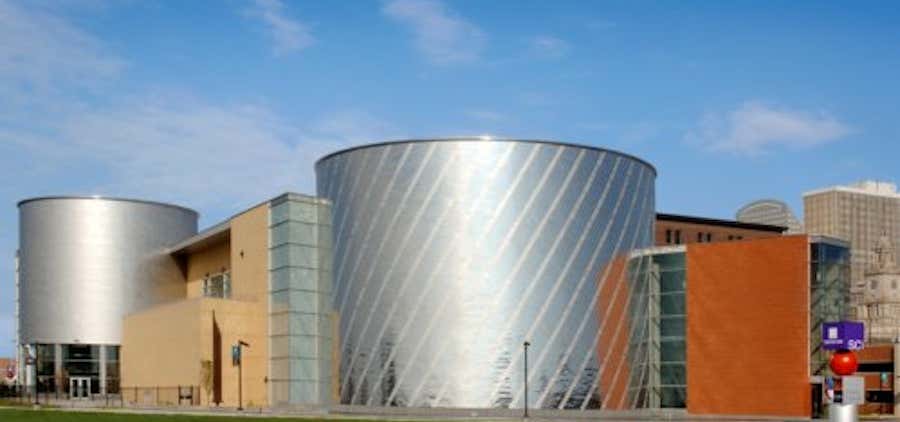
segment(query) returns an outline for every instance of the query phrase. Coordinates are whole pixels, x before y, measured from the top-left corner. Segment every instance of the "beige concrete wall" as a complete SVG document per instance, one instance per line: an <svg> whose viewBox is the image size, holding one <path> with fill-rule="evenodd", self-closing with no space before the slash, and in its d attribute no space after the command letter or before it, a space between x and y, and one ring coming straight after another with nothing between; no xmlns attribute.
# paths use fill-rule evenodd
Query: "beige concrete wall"
<svg viewBox="0 0 900 422"><path fill-rule="evenodd" d="M268 357L266 353L267 331L259 331L259 326L266 324L267 316L260 302L253 302L206 298L197 298L158 306L146 311L128 316L125 320L121 362L122 387L174 387L180 385L202 385L202 361L207 360L213 361L213 336L214 324L218 326L221 336L221 354L217 357L221 363L221 380L222 406L235 407L238 403L238 367L232 366L231 348L239 339L249 343L251 347L244 349L243 368L243 407L258 407L267 406L267 383ZM209 403L209 397L204 390L202 394L204 405Z"/></svg>
<svg viewBox="0 0 900 422"><path fill-rule="evenodd" d="M268 406L268 280L269 212L267 202L233 218L230 223L230 240L194 253L186 258L187 300L163 305L126 317L124 326L121 369L123 386L158 386L201 385L202 360L214 360L213 332L215 324L221 333L221 354L216 357L221 363L221 390L223 406L233 407L238 405L238 367L232 366L231 346L242 340L251 346L244 349L242 372L242 403L244 407ZM223 268L231 272L231 299L202 298L202 280L206 275L221 272ZM203 403L208 404L208 395L203 392Z"/></svg>
<svg viewBox="0 0 900 422"><path fill-rule="evenodd" d="M187 298L197 298L202 296L202 286L203 280L207 275L212 274L221 273L223 270L230 271L231 267L230 243L227 241L221 243L191 254L186 258L187 266Z"/></svg>
<svg viewBox="0 0 900 422"><path fill-rule="evenodd" d="M244 395L254 403L268 405L268 386L266 382L268 378L268 328L269 224L269 204L264 203L241 214L231 220L231 229L232 297L238 300L252 302L253 306L248 305L247 312L241 316L241 320L235 319L230 322L237 325L237 331L248 338L241 338L252 345L246 350L244 371L245 391L250 387L254 392L253 396ZM236 380L237 368L223 367L224 386L228 386L228 380ZM223 341L229 341L231 345L237 342L237 338L225 338L226 330L223 329ZM236 392L236 382L233 389Z"/></svg>
<svg viewBox="0 0 900 422"><path fill-rule="evenodd" d="M269 221L269 211L268 202L249 210L235 217L231 222L231 241L230 260L232 264L232 297L239 300L262 301L268 301Z"/></svg>
<svg viewBox="0 0 900 422"><path fill-rule="evenodd" d="M143 312L130 315L125 318L120 356L122 387L174 387L180 385L200 385L201 359L210 359L212 339L211 323L202 318L202 299L194 299L156 306Z"/></svg>
<svg viewBox="0 0 900 422"><path fill-rule="evenodd" d="M260 330L260 326L267 326L267 315L263 303L217 299L207 299L210 313L215 312L215 320L220 330L222 345L220 358L222 363L221 386L223 405L231 407L236 406L238 402L238 367L232 366L231 355L231 346L242 340L251 345L243 350L242 399L244 407L268 407L268 388L267 379L268 373L267 330Z"/></svg>

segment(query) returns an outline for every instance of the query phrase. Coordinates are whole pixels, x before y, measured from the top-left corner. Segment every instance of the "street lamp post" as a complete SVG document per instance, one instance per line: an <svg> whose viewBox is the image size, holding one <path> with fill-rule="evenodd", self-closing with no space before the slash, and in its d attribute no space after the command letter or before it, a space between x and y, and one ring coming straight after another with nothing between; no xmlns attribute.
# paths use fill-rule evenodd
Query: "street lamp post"
<svg viewBox="0 0 900 422"><path fill-rule="evenodd" d="M38 356L39 358L38 349L38 345L39 344L35 343L34 348L34 356L33 360L34 374L34 392L35 400L34 404L39 406L39 399L38 392L39 394L38 385Z"/></svg>
<svg viewBox="0 0 900 422"><path fill-rule="evenodd" d="M250 345L242 340L238 340L236 347L235 345L237 351L235 360L233 355L233 361L237 360L236 361L238 368L238 406L237 411L243 411L242 402L242 347L250 347Z"/></svg>
<svg viewBox="0 0 900 422"><path fill-rule="evenodd" d="M524 418L528 418L528 347L530 346L530 342L526 341L523 343L524 353Z"/></svg>

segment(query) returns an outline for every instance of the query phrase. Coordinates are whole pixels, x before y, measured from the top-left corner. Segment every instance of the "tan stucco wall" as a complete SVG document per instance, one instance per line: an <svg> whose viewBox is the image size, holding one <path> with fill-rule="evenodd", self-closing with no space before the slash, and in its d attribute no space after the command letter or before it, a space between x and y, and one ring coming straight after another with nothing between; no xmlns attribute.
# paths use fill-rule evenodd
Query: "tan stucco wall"
<svg viewBox="0 0 900 422"><path fill-rule="evenodd" d="M120 352L121 382L122 387L172 387L180 385L199 385L201 361L204 357L209 359L212 342L210 324L201 317L202 299L195 299L160 305L142 312L127 316L124 321L123 338Z"/></svg>
<svg viewBox="0 0 900 422"><path fill-rule="evenodd" d="M232 266L232 298L243 300L262 301L268 301L269 221L269 211L268 202L249 210L235 217L231 222L231 248L230 255Z"/></svg>
<svg viewBox="0 0 900 422"><path fill-rule="evenodd" d="M200 385L202 360L213 360L213 319L221 332L221 389L223 406L233 407L238 405L238 368L231 365L231 346L242 340L251 345L243 351L243 407L268 406L268 278L269 210L267 202L233 218L230 222L230 239L192 254L186 257L187 298L182 301L163 305L126 317L124 326L121 369L123 386L159 386ZM224 267L231 272L231 299L202 298L202 280L208 274L221 272ZM209 400L203 392L203 404Z"/></svg>
<svg viewBox="0 0 900 422"><path fill-rule="evenodd" d="M187 262L187 298L197 298L202 296L202 291L203 279L209 274L215 274L220 273L224 270L231 270L230 247L230 242L226 241L221 243L191 254L186 258Z"/></svg>
<svg viewBox="0 0 900 422"><path fill-rule="evenodd" d="M252 345L244 350L243 367L243 407L256 407L267 405L267 356L264 349L255 346L266 343L267 332L258 330L259 326L266 323L266 316L260 303L220 299L198 298L158 306L143 312L126 316L124 323L124 334L121 352L122 387L175 387L181 385L202 386L201 376L202 360L213 360L213 323L217 324L221 334L221 379L222 405L232 407L238 404L238 368L231 365L231 347L239 338ZM208 404L209 398L204 390L202 394L204 405Z"/></svg>
<svg viewBox="0 0 900 422"><path fill-rule="evenodd" d="M263 303L215 299L208 299L213 305L210 310L215 310L215 318L221 332L222 396L224 406L236 406L238 401L238 368L231 365L231 346L236 344L239 339L249 343L251 347L243 349L243 407L268 406L268 388L267 379L268 373L267 330L259 330L259 326L267 326L267 317Z"/></svg>
<svg viewBox="0 0 900 422"><path fill-rule="evenodd" d="M252 345L245 354L245 389L252 384L260 393L254 400L255 404L263 403L268 406L268 386L266 382L268 378L268 322L269 204L264 203L241 214L232 219L231 226L232 298L236 299L255 302L251 313L243 315L241 322L236 319L231 324L240 324L240 330L248 336L242 339ZM228 387L228 380L235 380L237 368L223 366L223 387ZM223 330L223 340L233 344L237 342L237 338L227 338ZM230 370L234 376L228 375Z"/></svg>

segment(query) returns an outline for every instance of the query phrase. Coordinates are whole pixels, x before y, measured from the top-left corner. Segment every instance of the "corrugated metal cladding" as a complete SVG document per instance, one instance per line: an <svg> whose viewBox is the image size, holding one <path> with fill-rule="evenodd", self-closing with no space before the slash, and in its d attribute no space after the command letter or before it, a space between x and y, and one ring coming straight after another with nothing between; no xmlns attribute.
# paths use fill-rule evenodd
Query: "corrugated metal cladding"
<svg viewBox="0 0 900 422"><path fill-rule="evenodd" d="M651 246L653 238L655 170L644 161L613 151L556 142L462 138L454 139L405 141L370 145L330 154L316 164L318 195L333 201L334 277L333 303L340 316L340 397L343 404L431 407L523 407L523 340L530 340L528 398L530 407L591 409L604 406L602 378L615 376L619 369L598 361L601 331L615 333L615 342L640 331L630 329L634 318L646 319L646 314L614 318L616 327L603 327L609 313L602 305L622 301L598 296L630 289L601 288L613 258L631 249Z"/></svg>
<svg viewBox="0 0 900 422"><path fill-rule="evenodd" d="M20 317L21 343L53 343L120 344L123 316L167 300L183 297L185 287L177 265L162 249L196 233L198 214L192 210L171 205L144 201L86 197L50 197L26 200L19 203Z"/></svg>

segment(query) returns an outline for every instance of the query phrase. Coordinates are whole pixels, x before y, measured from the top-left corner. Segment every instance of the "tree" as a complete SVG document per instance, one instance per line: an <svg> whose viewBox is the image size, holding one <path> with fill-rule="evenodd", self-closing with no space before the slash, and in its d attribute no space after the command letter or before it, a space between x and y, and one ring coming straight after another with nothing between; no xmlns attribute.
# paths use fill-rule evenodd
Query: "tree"
<svg viewBox="0 0 900 422"><path fill-rule="evenodd" d="M213 362L210 360L201 360L200 383L206 394L208 405L211 404L213 385Z"/></svg>

